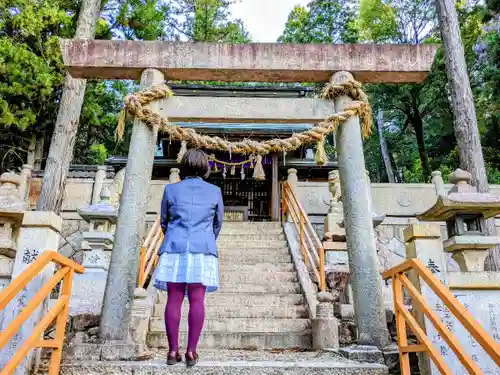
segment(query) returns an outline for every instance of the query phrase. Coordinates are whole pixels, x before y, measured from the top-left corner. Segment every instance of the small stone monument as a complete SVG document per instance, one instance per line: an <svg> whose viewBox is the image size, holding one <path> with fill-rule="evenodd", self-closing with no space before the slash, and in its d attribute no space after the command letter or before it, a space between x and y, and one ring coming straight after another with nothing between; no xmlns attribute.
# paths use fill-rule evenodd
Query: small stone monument
<svg viewBox="0 0 500 375"><path fill-rule="evenodd" d="M110 260L110 254L114 240L113 233L117 218L117 208L109 202L110 194L108 188L103 188L101 192L101 201L86 208L78 210L79 215L90 224L89 231L83 233L82 249L85 253L82 265L86 268L86 273L79 275L75 275L74 284L72 291L73 293L70 306L70 315L74 316L83 314L100 315Z"/></svg>
<svg viewBox="0 0 500 375"><path fill-rule="evenodd" d="M19 229L25 212L28 208L27 202L21 198L19 189L20 183L20 176L8 171L0 176L0 269L0 290L10 283L17 247L17 240L19 233Z"/></svg>
<svg viewBox="0 0 500 375"><path fill-rule="evenodd" d="M339 222L343 220L343 211L341 199L341 191L339 174L338 170L333 170L328 173L328 180L329 190L332 195L329 203L324 202L329 206L329 210L325 219L324 224L324 232L327 233L340 230Z"/></svg>

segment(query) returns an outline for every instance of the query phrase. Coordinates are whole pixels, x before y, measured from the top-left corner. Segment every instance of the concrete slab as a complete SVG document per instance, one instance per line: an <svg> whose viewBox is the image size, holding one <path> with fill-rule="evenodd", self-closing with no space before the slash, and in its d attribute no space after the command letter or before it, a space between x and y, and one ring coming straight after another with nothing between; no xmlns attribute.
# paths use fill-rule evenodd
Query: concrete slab
<svg viewBox="0 0 500 375"><path fill-rule="evenodd" d="M426 77L431 67L438 46L429 44L415 45L347 44L343 45L325 44L289 44L267 43L234 45L230 44L176 43L156 41L94 40L90 41L78 40L60 40L64 64L73 77L84 78L125 79L139 79L142 71L147 68L154 68L164 72L166 80L209 80L235 82L327 82L333 73L344 70L351 72L358 81L369 83L401 83L422 82Z"/></svg>

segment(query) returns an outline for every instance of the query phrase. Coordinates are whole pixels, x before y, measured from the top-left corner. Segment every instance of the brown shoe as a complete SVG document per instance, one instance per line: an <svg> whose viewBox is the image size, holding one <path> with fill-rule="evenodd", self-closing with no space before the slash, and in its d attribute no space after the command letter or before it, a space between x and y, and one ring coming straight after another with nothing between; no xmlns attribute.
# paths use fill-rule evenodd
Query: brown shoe
<svg viewBox="0 0 500 375"><path fill-rule="evenodd" d="M172 354L174 353L169 353L168 357L167 358L167 365L174 365L180 362L182 362L182 356L178 353Z"/></svg>
<svg viewBox="0 0 500 375"><path fill-rule="evenodd" d="M186 367L192 367L196 365L198 361L198 357L197 353L186 353L185 355L186 363Z"/></svg>

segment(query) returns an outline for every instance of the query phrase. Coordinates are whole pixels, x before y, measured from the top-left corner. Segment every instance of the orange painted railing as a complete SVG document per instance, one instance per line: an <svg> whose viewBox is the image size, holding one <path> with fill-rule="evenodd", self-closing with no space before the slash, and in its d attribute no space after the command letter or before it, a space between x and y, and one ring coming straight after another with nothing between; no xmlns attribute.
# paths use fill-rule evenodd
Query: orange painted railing
<svg viewBox="0 0 500 375"><path fill-rule="evenodd" d="M69 311L69 304L74 273L84 273L84 267L65 257L53 251L46 251L0 293L0 310L4 309L22 289L46 267L51 262L60 266L56 273L47 281L21 312L0 335L0 350L4 347L31 315L40 304L49 297L52 290L63 280L59 299L34 328L30 337L26 339L16 353L1 371L0 375L11 375L30 351L36 348L52 348L49 370L49 375L57 375L59 371L65 334L66 324ZM42 336L45 331L55 320L55 338L51 340L44 340Z"/></svg>
<svg viewBox="0 0 500 375"><path fill-rule="evenodd" d="M158 216L148 233L141 248L141 253L139 270L138 277L138 286L142 289L145 285L148 277L157 264L159 259L159 250L164 237L160 223L160 216Z"/></svg>
<svg viewBox="0 0 500 375"><path fill-rule="evenodd" d="M305 210L297 198L295 193L288 183L289 182L282 183L282 204L283 220L286 220L286 214L289 214L291 218L296 230L299 235L299 240L300 248L304 262L308 266L310 264L316 278L319 282L321 291L326 291L325 258L325 251L322 243L312 225Z"/></svg>
<svg viewBox="0 0 500 375"><path fill-rule="evenodd" d="M418 306L453 351L461 363L470 374L479 375L483 373L475 361L464 350L456 338L448 329L435 312L430 308L421 294L405 274L412 271L431 288L436 295L444 304L471 335L484 349L496 364L500 366L500 346L495 341L452 294L448 288L435 276L425 266L422 262L416 259L411 259L383 273L383 279L392 279L394 298L396 322L401 369L401 375L410 375L410 369L409 352L426 352L443 375L454 375L437 348L433 344L422 328L405 306L403 299L403 288L411 298L414 309ZM407 325L417 338L420 344L408 345L407 334Z"/></svg>

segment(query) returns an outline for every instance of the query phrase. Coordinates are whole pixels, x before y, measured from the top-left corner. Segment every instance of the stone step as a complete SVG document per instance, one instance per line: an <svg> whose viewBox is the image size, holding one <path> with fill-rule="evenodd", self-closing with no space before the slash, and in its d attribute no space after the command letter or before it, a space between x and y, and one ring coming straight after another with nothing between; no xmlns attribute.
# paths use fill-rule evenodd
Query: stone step
<svg viewBox="0 0 500 375"><path fill-rule="evenodd" d="M219 254L224 255L234 255L236 256L252 254L261 255L289 255L290 253L289 249L286 247L273 248L271 247L258 246L256 247L251 244L248 246L243 245L239 247L233 246L235 247L218 247L219 250Z"/></svg>
<svg viewBox="0 0 500 375"><path fill-rule="evenodd" d="M204 325L204 332L231 333L238 333L242 332L249 333L301 333L305 331L309 331L311 324L309 319L284 319L236 318L223 318L221 319L206 319ZM150 320L150 332L165 332L165 323L163 318L155 317ZM188 332L188 327L187 319L181 319L180 332Z"/></svg>
<svg viewBox="0 0 500 375"><path fill-rule="evenodd" d="M206 301L206 306L231 305L235 306L246 305L264 305L270 308L281 306L305 305L305 298L300 294L257 293L256 292L242 293L227 293L219 292L211 294L207 294ZM157 303L164 306L166 305L167 298L167 294L163 292L158 294ZM184 303L188 303L186 298Z"/></svg>
<svg viewBox="0 0 500 375"><path fill-rule="evenodd" d="M277 272L296 272L293 263L275 263L277 264L269 263L241 264L237 263L225 262L220 262L220 271L221 275L225 273L249 273L258 271Z"/></svg>
<svg viewBox="0 0 500 375"><path fill-rule="evenodd" d="M292 283L297 282L297 276L295 272L272 272L258 269L256 266L253 271L247 272L221 272L220 277L221 286L227 283L231 283L235 284L239 283L246 284L255 284L260 285L267 284Z"/></svg>
<svg viewBox="0 0 500 375"><path fill-rule="evenodd" d="M235 236L252 234L259 235L267 235L273 237L276 235L283 235L283 230L281 227L273 228L274 227L269 228L265 227L261 228L227 228L223 227L219 235L230 235Z"/></svg>
<svg viewBox="0 0 500 375"><path fill-rule="evenodd" d="M288 247L287 241L283 240L275 240L271 239L259 240L239 240L240 239L236 238L231 239L217 240L217 246L219 250L223 249L236 250L252 248L254 249L258 248L273 249L287 249Z"/></svg>
<svg viewBox="0 0 500 375"><path fill-rule="evenodd" d="M312 338L310 332L293 333L275 333L241 332L237 333L211 332L205 330L200 337L199 347L207 349L243 349L247 350L266 349L310 349L312 346ZM147 345L152 348L167 348L168 344L166 333L154 332L149 332L147 338ZM187 342L187 333L180 333L180 340L182 346Z"/></svg>
<svg viewBox="0 0 500 375"><path fill-rule="evenodd" d="M221 233L218 239L218 243L225 242L240 241L238 242L245 241L264 241L275 240L284 241L286 236L282 233L265 233L245 232L247 233L229 234Z"/></svg>
<svg viewBox="0 0 500 375"><path fill-rule="evenodd" d="M387 366L376 364L365 364L347 360L334 353L296 352L287 352L279 353L263 351L219 350L212 351L200 350L200 362L189 372L200 375L349 375L388 375ZM183 363L173 366L166 366L166 351L158 350L154 359L140 362L124 361L109 362L99 361L66 361L62 363L60 375L98 374L121 375L185 375L188 371ZM48 369L43 368L45 375Z"/></svg>
<svg viewBox="0 0 500 375"><path fill-rule="evenodd" d="M223 267L228 264L242 264L251 265L261 263L271 263L275 264L280 263L292 264L292 257L288 250L281 250L277 251L274 249L245 249L245 251L232 251L220 250L219 254L220 264Z"/></svg>
<svg viewBox="0 0 500 375"><path fill-rule="evenodd" d="M387 367L379 364L364 364L348 360L333 352L270 351L220 350L209 350L199 349L200 362L190 371L194 374L207 375L334 375L388 375ZM166 366L167 350L157 349L153 351L154 356L152 360L137 362L118 362L78 361L66 358L61 367L61 375L101 374L118 375L162 375L166 374L181 375L188 373L183 363L173 366ZM44 368L45 374L48 369Z"/></svg>
<svg viewBox="0 0 500 375"><path fill-rule="evenodd" d="M272 229L282 229L282 224L278 222L235 222L225 221L222 226L222 230L233 229L267 230Z"/></svg>
<svg viewBox="0 0 500 375"><path fill-rule="evenodd" d="M236 318L278 318L285 319L308 318L308 311L306 306L302 305L283 305L279 306L259 305L245 305L219 304L217 305L207 304L205 313L207 319ZM165 309L165 304L156 304L153 311L153 316L163 318ZM183 304L182 311L183 318L188 317L189 305L187 301Z"/></svg>
<svg viewBox="0 0 500 375"><path fill-rule="evenodd" d="M235 284L232 282L221 283L218 291L222 293L239 293L243 294L264 293L292 294L299 293L301 292L300 284L298 283L265 284Z"/></svg>

